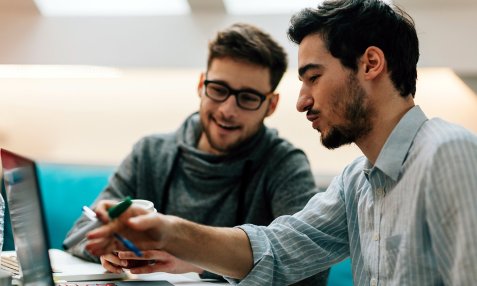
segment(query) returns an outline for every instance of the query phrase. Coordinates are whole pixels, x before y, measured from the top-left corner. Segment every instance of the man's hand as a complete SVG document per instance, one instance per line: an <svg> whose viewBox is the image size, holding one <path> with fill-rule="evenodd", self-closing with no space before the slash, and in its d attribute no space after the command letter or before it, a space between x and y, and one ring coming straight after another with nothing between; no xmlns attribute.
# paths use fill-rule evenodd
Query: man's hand
<svg viewBox="0 0 477 286"><path fill-rule="evenodd" d="M113 254L104 254L106 255L101 255L100 260L103 267L108 271L114 273L122 273L123 271L123 262L117 255ZM127 261L124 262L127 263Z"/></svg>
<svg viewBox="0 0 477 286"><path fill-rule="evenodd" d="M160 249L164 244L165 233L170 233L166 230L169 225L167 222L167 216L157 213L153 213L136 206L131 206L115 220L111 221L108 215L107 210L116 204L116 202L110 201L100 201L95 210L99 219L106 224L86 234L89 241L86 246L87 251L96 256L100 256L112 253L119 250L125 250L123 245L114 238L113 234L118 233L134 243L140 249Z"/></svg>
<svg viewBox="0 0 477 286"><path fill-rule="evenodd" d="M119 258L119 264L126 268L130 269L130 272L134 274L138 274L158 272L164 272L176 274L192 272L202 273L203 269L179 259L165 251L157 250L147 250L142 252L143 256L139 257L130 251L119 251L116 258Z"/></svg>
<svg viewBox="0 0 477 286"><path fill-rule="evenodd" d="M132 242L141 250L163 250L162 255L154 267L147 265L139 271L151 272L156 271L167 271L171 272L178 271L200 271L191 269L191 265L196 265L207 271L234 278L241 279L247 275L253 266L253 258L249 240L245 232L237 228L213 227L198 224L173 216L150 212L140 207L131 206L116 219L111 221L106 211L115 204L110 201L100 201L95 210L98 217L106 224L90 232L86 236L89 241L86 245L86 250L96 256L104 256L102 262L106 269L116 271L122 263L106 255L121 251L126 251L125 247L113 237L116 232Z"/></svg>
<svg viewBox="0 0 477 286"><path fill-rule="evenodd" d="M108 271L114 273L122 273L124 268L129 269L132 274L139 274L159 272L164 272L176 274L192 272L202 273L203 269L188 263L177 258L165 251L157 250L147 250L142 252L143 256L139 257L130 251L120 251L113 254L106 254L101 256L100 258L102 266Z"/></svg>

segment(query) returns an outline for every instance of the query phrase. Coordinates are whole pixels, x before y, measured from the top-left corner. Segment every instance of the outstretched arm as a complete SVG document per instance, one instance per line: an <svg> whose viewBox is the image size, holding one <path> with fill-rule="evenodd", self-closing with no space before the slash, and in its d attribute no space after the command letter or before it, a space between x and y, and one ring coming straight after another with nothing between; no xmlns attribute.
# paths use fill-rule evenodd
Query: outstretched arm
<svg viewBox="0 0 477 286"><path fill-rule="evenodd" d="M89 241L86 247L89 252L97 256L110 253L114 250L123 250L114 239L113 233L119 233L134 243L141 249L158 249L167 251L178 258L196 265L206 270L229 277L240 279L246 276L251 269L253 264L252 252L248 238L243 230L236 228L220 228L201 225L173 216L164 215L159 213L149 213L139 208L132 206L116 220L112 221L104 226L90 232L87 237ZM96 210L100 218L104 221L108 221L107 210L111 206L111 202L100 202Z"/></svg>

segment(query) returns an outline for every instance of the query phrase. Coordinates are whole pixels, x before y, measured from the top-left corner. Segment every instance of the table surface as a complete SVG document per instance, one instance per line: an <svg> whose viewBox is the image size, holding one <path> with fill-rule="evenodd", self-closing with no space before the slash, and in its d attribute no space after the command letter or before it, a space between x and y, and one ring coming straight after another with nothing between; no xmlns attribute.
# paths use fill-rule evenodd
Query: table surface
<svg viewBox="0 0 477 286"><path fill-rule="evenodd" d="M160 272L156 273L135 275L128 273L128 277L133 280L152 281L165 280L174 285L201 286L216 285L230 285L227 283L210 282L202 279L196 273L174 274ZM63 270L70 268L69 265L78 270L79 263L84 262L84 271L91 271L95 274L98 268L102 271L102 267L96 264L91 267L92 263L84 261L65 252L57 249L50 249L49 253L53 269L63 268ZM4 251L1 255L14 255L15 251ZM68 265L65 267L61 266Z"/></svg>

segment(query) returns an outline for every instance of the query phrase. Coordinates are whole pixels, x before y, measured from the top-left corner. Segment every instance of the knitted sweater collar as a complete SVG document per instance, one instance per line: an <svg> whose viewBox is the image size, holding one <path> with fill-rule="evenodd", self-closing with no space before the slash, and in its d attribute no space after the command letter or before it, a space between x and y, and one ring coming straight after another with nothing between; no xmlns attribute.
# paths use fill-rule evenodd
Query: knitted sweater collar
<svg viewBox="0 0 477 286"><path fill-rule="evenodd" d="M259 132L230 154L224 155L218 155L207 153L197 149L197 144L202 132L202 127L198 113L194 113L186 119L184 123L180 128L178 132L178 137L179 151L183 159L184 167L200 176L211 177L212 175L215 179L222 176L229 177L241 176L244 165L246 161L250 161L254 162L259 160L261 155L265 152L273 139L277 137L277 132L264 126L259 131Z"/></svg>

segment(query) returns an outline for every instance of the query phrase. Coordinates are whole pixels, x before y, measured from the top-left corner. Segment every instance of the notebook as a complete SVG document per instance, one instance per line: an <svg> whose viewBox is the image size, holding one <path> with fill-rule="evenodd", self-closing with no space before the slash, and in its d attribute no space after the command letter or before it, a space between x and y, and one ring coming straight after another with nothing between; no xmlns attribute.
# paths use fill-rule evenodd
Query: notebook
<svg viewBox="0 0 477 286"><path fill-rule="evenodd" d="M99 264L93 264L99 268L94 269L92 262L92 268L83 269L77 265L88 265L88 263L80 261L75 265L73 261L77 259L59 250L50 250L56 253L51 256L60 262L52 265L57 272L53 273L49 253L49 243L47 235L47 228L38 180L37 170L35 162L29 159L13 153L4 149L0 149L3 170L3 174L14 240L16 248L16 257L8 259L9 265L18 260L21 285L29 286L55 285L54 281L89 281L80 283L69 283L65 285L85 285L128 286L132 284L139 286L154 283L155 286L168 286L173 285L166 281L118 281L110 282L102 280L111 279L124 279L126 274L106 273ZM66 255L74 260L66 261L60 255ZM91 283L91 281L103 281L100 283Z"/></svg>

